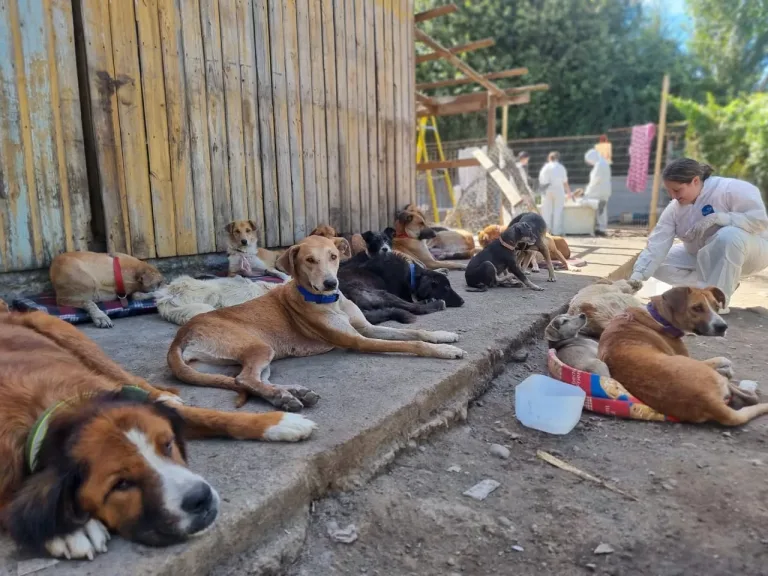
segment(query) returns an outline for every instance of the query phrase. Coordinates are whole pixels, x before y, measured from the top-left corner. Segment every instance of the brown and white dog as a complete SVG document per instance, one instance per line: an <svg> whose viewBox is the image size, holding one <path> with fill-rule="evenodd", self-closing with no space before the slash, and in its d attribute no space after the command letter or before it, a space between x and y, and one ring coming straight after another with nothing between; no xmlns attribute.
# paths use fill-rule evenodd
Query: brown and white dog
<svg viewBox="0 0 768 576"><path fill-rule="evenodd" d="M96 302L112 301L120 298L126 306L128 296L139 301L153 298L152 292L158 288L163 281L163 276L154 266L126 254L118 253L110 254L87 252L69 252L58 255L52 261L49 272L51 282L55 291L57 303L62 306L71 306L84 309L88 312L94 324L100 328L112 328L113 324L109 317L97 307Z"/></svg>
<svg viewBox="0 0 768 576"><path fill-rule="evenodd" d="M468 260L481 250L475 246L474 237L470 232L460 229L452 229L440 226L431 226L430 229L435 233L435 237L426 239L428 249L439 252L436 256L438 260L461 259ZM414 204L409 204L401 211L412 213L417 213L422 219L426 221L424 213Z"/></svg>
<svg viewBox="0 0 768 576"><path fill-rule="evenodd" d="M349 254L345 253L343 249L341 252L341 259L344 261L356 255L367 251L366 241L362 235L358 233L342 236L338 235L336 229L329 225L321 225L312 230L309 236L321 236L333 240L336 238L346 238L349 244L351 249Z"/></svg>
<svg viewBox="0 0 768 576"><path fill-rule="evenodd" d="M319 398L316 393L302 386L281 386L269 382L270 363L275 359L317 355L339 348L376 353L390 352L449 359L462 358L466 353L462 350L446 343L458 341L458 335L448 332L393 328L371 325L356 305L339 292L337 278L340 256L337 245L347 240L309 236L288 250L280 259L280 264L294 277L290 283L279 286L260 298L240 305L211 312L193 318L179 330L168 351L168 362L174 376L189 384L229 389L239 392L238 406L243 405L249 395L258 396L277 407L292 411L316 404ZM243 367L237 377L199 372L189 364L195 361L216 364L235 364Z"/></svg>
<svg viewBox="0 0 768 576"><path fill-rule="evenodd" d="M95 343L68 323L42 312L0 314L0 522L20 546L46 551L55 557L92 559L97 553L104 552L111 532L148 545L162 546L178 542L207 528L217 519L220 498L210 484L186 467L185 438L220 437L257 440L298 441L309 436L316 425L299 415L278 412L256 413L232 413L184 406L173 392L154 387L113 363Z"/></svg>
<svg viewBox="0 0 768 576"><path fill-rule="evenodd" d="M244 276L252 276L261 273L271 276L279 277L284 280L289 280L290 276L281 271L277 263L282 252L267 250L258 246L258 239L255 223L251 220L238 220L229 223L225 228L228 235L228 246L229 276L234 276L240 274Z"/></svg>
<svg viewBox="0 0 768 576"><path fill-rule="evenodd" d="M393 248L395 252L399 252L412 261L430 270L466 270L466 265L460 263L440 260L435 259L429 249L428 240L436 237L436 233L429 228L422 213L417 210L414 211L402 211L397 214L394 225L395 233L393 240Z"/></svg>
<svg viewBox="0 0 768 576"><path fill-rule="evenodd" d="M626 280L618 280L614 282L604 279L600 279L595 283L581 289L572 299L569 305L568 314L572 315L585 314L587 321L581 333L592 337L599 338L606 326L617 316L629 308L642 306L642 302L634 295L642 286L641 282Z"/></svg>
<svg viewBox="0 0 768 576"><path fill-rule="evenodd" d="M608 366L611 376L621 383L630 393L655 410L684 422L701 423L712 421L728 426L738 426L768 412L768 403L756 404L757 397L742 391L730 381L733 375L732 363L728 358L718 357L702 361L690 358L682 337L689 332L703 336L724 336L728 326L716 311L725 306L725 296L720 289L713 287L702 289L687 287L674 287L660 296L653 297L646 308L631 308L611 321L601 336L598 351L599 358ZM754 405L735 410L726 403L733 394Z"/></svg>

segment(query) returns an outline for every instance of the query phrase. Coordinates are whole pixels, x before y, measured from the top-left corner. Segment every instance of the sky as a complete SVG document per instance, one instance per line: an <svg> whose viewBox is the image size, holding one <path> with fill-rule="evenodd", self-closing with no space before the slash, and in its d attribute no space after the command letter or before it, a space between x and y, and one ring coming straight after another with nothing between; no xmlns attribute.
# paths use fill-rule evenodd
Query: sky
<svg viewBox="0 0 768 576"><path fill-rule="evenodd" d="M675 33L679 42L684 45L688 38L689 32L685 27L690 21L686 13L686 9L685 0L642 0L644 4L654 7L663 6L666 24L670 31Z"/></svg>

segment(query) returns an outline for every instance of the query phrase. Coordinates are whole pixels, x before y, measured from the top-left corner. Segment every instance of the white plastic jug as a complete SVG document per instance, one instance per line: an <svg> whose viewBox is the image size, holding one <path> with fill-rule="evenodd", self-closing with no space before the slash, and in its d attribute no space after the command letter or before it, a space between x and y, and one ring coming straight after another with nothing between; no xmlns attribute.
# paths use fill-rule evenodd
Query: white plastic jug
<svg viewBox="0 0 768 576"><path fill-rule="evenodd" d="M554 379L545 375L533 374L520 383L515 390L515 414L519 421L527 427L553 434L563 435L569 433L579 421L582 411L586 395L581 388Z"/></svg>

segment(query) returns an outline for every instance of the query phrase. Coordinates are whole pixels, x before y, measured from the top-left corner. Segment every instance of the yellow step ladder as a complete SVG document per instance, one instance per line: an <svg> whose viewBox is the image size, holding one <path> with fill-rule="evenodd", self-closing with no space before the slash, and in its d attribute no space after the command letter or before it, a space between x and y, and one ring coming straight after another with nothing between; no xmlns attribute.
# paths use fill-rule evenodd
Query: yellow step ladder
<svg viewBox="0 0 768 576"><path fill-rule="evenodd" d="M435 141L439 160L445 162L445 157L441 141L438 130L435 116L419 118L417 129L416 164L429 162L427 147L426 136L428 131L434 133ZM440 217L438 205L432 173L432 170L426 170L426 179L431 201L435 223L440 224ZM448 168L439 168L443 173L452 207L456 209L456 202L452 182ZM461 226L460 218L457 213L457 224Z"/></svg>

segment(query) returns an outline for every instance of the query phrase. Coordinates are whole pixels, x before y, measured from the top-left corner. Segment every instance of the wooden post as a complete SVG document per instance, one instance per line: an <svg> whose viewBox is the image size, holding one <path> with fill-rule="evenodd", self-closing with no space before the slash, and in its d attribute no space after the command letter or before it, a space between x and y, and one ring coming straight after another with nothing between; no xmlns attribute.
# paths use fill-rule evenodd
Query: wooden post
<svg viewBox="0 0 768 576"><path fill-rule="evenodd" d="M502 110L502 136L505 146L508 142L508 113L509 105L505 104Z"/></svg>
<svg viewBox="0 0 768 576"><path fill-rule="evenodd" d="M661 99L661 103L657 136L657 144L654 175L650 208L649 213L649 229L653 229L657 221L657 208L660 184L661 164L663 155L666 125L667 100L668 96L670 79L668 74L664 74L663 81Z"/></svg>
<svg viewBox="0 0 768 576"><path fill-rule="evenodd" d="M496 134L496 103L494 98L490 92L488 94L488 99L487 136L488 154L490 154L492 146L494 146Z"/></svg>

